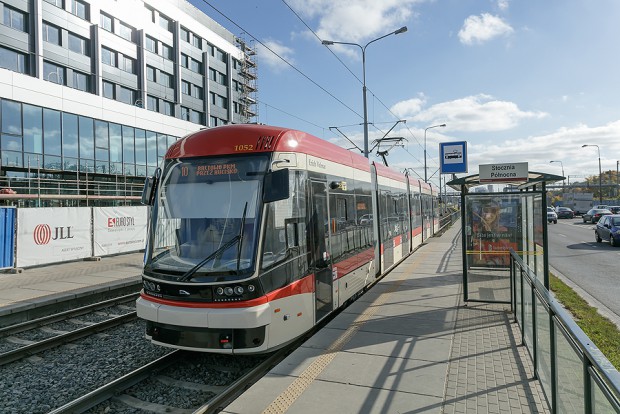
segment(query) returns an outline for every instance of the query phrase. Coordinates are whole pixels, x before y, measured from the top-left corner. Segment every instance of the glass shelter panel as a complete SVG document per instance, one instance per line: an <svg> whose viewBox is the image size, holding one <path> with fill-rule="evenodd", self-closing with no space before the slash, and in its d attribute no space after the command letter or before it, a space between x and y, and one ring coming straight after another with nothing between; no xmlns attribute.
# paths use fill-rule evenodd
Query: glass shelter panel
<svg viewBox="0 0 620 414"><path fill-rule="evenodd" d="M475 300L489 302L510 302L510 247L517 252L521 251L522 241L521 231L522 229L520 196L515 194L486 194L484 195L468 195L465 200L465 217L467 280L466 287L468 300Z"/></svg>

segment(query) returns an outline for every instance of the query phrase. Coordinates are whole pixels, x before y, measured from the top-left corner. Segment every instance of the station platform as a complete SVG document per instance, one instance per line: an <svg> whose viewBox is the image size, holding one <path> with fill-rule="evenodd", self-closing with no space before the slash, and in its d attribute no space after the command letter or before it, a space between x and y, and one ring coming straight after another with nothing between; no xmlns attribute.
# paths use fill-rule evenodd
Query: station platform
<svg viewBox="0 0 620 414"><path fill-rule="evenodd" d="M521 342L520 333L508 305L464 303L462 299L462 279L460 226L455 225L441 236L429 240L365 294L222 411L229 414L272 413L487 413L550 413L539 381L534 379L531 361ZM93 289L103 290L139 282L143 256L140 252L102 258L98 261L79 261L26 269L21 274L0 273L0 318L23 309L82 295Z"/></svg>
<svg viewBox="0 0 620 414"><path fill-rule="evenodd" d="M0 318L19 312L49 305L50 303L73 299L88 295L95 291L101 292L135 284L140 282L144 252L137 252L104 257L97 261L75 261L23 269L22 273L0 273Z"/></svg>
<svg viewBox="0 0 620 414"><path fill-rule="evenodd" d="M220 412L229 414L274 413L382 413L550 413L540 381L533 379L532 361L521 343L520 333L508 305L463 303L460 226L455 225L441 236L428 241L371 289L240 396Z"/></svg>

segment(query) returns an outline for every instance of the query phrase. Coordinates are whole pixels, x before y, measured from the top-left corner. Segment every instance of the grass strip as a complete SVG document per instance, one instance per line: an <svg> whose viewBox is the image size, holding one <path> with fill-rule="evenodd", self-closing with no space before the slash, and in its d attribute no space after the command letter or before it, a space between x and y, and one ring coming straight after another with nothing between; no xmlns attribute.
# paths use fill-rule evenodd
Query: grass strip
<svg viewBox="0 0 620 414"><path fill-rule="evenodd" d="M550 287L556 298L573 316L575 321L588 337L589 337L616 369L620 371L620 332L614 323L609 320L598 313L597 309L591 306L567 285L554 275L550 273Z"/></svg>

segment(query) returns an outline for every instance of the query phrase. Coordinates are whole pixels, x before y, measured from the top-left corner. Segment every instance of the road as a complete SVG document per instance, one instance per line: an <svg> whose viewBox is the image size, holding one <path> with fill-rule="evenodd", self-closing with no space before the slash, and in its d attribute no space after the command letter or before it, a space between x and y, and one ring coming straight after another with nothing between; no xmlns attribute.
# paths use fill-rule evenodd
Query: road
<svg viewBox="0 0 620 414"><path fill-rule="evenodd" d="M594 233L594 225L590 223L584 224L581 218L558 220L558 224L548 224L548 230L549 264L606 307L616 316L616 321L620 320L620 273L617 268L620 263L620 248L611 247L608 242L596 243Z"/></svg>

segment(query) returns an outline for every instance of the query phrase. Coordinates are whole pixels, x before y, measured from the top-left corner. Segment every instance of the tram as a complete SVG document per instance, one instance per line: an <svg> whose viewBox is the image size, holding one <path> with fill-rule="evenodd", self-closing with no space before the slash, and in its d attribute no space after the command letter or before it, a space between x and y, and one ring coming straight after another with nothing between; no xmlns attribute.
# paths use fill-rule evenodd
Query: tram
<svg viewBox="0 0 620 414"><path fill-rule="evenodd" d="M328 315L358 296L438 230L438 200L436 188L304 132L278 127L245 124L214 127L185 136L170 147L155 175L146 180L142 201L151 207L143 274L143 288L137 303L137 316L146 321L146 337L155 344L185 350L235 354L260 354L280 348L306 332Z"/></svg>

